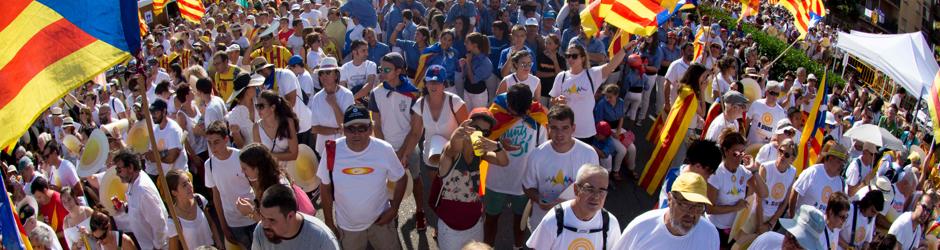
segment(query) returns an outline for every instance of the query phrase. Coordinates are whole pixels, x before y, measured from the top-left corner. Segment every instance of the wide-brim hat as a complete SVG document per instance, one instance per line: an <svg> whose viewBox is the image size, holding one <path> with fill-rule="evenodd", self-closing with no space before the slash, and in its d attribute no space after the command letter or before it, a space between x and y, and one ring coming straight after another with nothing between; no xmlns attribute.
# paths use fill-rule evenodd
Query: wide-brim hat
<svg viewBox="0 0 940 250"><path fill-rule="evenodd" d="M252 67L251 65L252 72L256 73L262 69L268 68L271 67L275 67L275 65L268 63L268 61L263 57L256 57L258 58L254 58L251 62Z"/></svg>
<svg viewBox="0 0 940 250"><path fill-rule="evenodd" d="M315 69L313 73L317 75L320 71L335 70L340 70L337 59L333 57L326 57L322 58L319 64L317 69Z"/></svg>
<svg viewBox="0 0 940 250"><path fill-rule="evenodd" d="M781 226L796 238L799 244L805 249L825 249L825 248L818 238L822 234L822 230L826 230L824 215L816 208L808 205L804 205L799 208L796 216L792 219L780 219L779 221Z"/></svg>
<svg viewBox="0 0 940 250"><path fill-rule="evenodd" d="M237 97L245 90L249 87L255 87L262 86L264 82L265 78L261 76L256 74L252 74L242 73L235 77L233 84L233 88L234 90L227 101L229 104L237 101Z"/></svg>

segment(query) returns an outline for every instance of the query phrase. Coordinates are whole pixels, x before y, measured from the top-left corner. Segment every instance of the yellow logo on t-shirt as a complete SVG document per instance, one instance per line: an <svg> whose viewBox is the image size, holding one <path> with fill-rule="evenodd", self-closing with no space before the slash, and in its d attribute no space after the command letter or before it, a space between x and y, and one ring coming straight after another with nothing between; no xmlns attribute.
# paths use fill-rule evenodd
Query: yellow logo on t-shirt
<svg viewBox="0 0 940 250"><path fill-rule="evenodd" d="M591 241L584 238L578 238L574 240L573 240L567 249L572 250L594 250L594 247Z"/></svg>
<svg viewBox="0 0 940 250"><path fill-rule="evenodd" d="M365 175L374 172L374 169L369 167L355 167L353 168L347 168L342 170L343 173L349 175Z"/></svg>
<svg viewBox="0 0 940 250"><path fill-rule="evenodd" d="M770 112L766 112L762 115L761 119L763 124L767 124L771 126L773 126L773 116Z"/></svg>
<svg viewBox="0 0 940 250"><path fill-rule="evenodd" d="M827 204L830 196L832 194L832 190L831 187L827 186L823 188L822 193L821 200L821 204Z"/></svg>
<svg viewBox="0 0 940 250"><path fill-rule="evenodd" d="M783 198L785 194L785 188L783 184L778 182L779 183L774 184L773 189L772 187L771 194L773 199L778 200Z"/></svg>

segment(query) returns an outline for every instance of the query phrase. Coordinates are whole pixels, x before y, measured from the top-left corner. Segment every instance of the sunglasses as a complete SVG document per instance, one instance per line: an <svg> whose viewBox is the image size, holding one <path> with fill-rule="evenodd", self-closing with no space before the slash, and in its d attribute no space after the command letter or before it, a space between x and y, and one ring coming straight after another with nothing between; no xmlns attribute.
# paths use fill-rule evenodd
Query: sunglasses
<svg viewBox="0 0 940 250"><path fill-rule="evenodd" d="M774 91L770 91L767 93L771 96L775 96L775 97L780 95L780 92Z"/></svg>
<svg viewBox="0 0 940 250"><path fill-rule="evenodd" d="M575 59L580 57L581 55L576 53L573 53L569 54L565 54L565 57L571 59Z"/></svg>
<svg viewBox="0 0 940 250"><path fill-rule="evenodd" d="M379 73L389 73L394 69L387 67L378 67L378 69L377 69Z"/></svg>
<svg viewBox="0 0 940 250"><path fill-rule="evenodd" d="M267 105L263 103L257 103L256 105L255 103L255 108L261 110L259 109L264 109Z"/></svg>
<svg viewBox="0 0 940 250"><path fill-rule="evenodd" d="M355 125L353 126L348 126L344 127L345 130L349 132L358 133L363 133L369 131L369 130L371 126L369 125Z"/></svg>
<svg viewBox="0 0 940 250"><path fill-rule="evenodd" d="M524 68L529 67L530 67L534 64L531 62L527 62L529 63L521 63L518 65Z"/></svg>

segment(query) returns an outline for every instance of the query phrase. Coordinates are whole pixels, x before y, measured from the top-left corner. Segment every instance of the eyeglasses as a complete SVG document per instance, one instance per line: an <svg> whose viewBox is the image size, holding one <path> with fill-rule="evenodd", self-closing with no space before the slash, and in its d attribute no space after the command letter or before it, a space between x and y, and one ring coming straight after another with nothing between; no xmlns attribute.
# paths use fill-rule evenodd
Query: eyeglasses
<svg viewBox="0 0 940 250"><path fill-rule="evenodd" d="M259 109L264 109L267 105L263 103L257 103L256 105L255 103L255 108L261 110Z"/></svg>
<svg viewBox="0 0 940 250"><path fill-rule="evenodd" d="M688 200L677 198L674 193L673 198L676 204L670 204L670 206L673 206L678 209L682 211L688 211L694 214L699 214L704 213L705 209L705 204L695 203L687 201Z"/></svg>
<svg viewBox="0 0 940 250"><path fill-rule="evenodd" d="M351 126L345 126L344 129L349 132L356 133L363 133L369 131L369 130L371 126L369 125L355 125Z"/></svg>
<svg viewBox="0 0 940 250"><path fill-rule="evenodd" d="M579 186L581 192L582 192L591 196L601 196L606 195L608 191L607 188L600 188L594 187L589 184L584 184Z"/></svg>
<svg viewBox="0 0 940 250"><path fill-rule="evenodd" d="M565 54L565 57L569 59L576 59L580 57L581 55L576 53L573 53L569 54Z"/></svg>
<svg viewBox="0 0 940 250"><path fill-rule="evenodd" d="M780 95L780 92L774 91L770 91L767 93L771 96L775 96L775 97Z"/></svg>
<svg viewBox="0 0 940 250"><path fill-rule="evenodd" d="M932 218L934 213L934 210L930 208L930 206L926 204L921 203L920 206L924 211L928 212L928 216Z"/></svg>
<svg viewBox="0 0 940 250"><path fill-rule="evenodd" d="M393 69L394 68L384 67L378 67L377 69L379 73L390 73Z"/></svg>
<svg viewBox="0 0 940 250"><path fill-rule="evenodd" d="M477 126L470 126L473 128L477 131L483 132L482 133L484 137L488 137L491 133L492 131L488 129L482 129Z"/></svg>
<svg viewBox="0 0 940 250"><path fill-rule="evenodd" d="M531 62L527 62L525 63L521 63L518 65L524 68L529 67L530 67L534 64Z"/></svg>

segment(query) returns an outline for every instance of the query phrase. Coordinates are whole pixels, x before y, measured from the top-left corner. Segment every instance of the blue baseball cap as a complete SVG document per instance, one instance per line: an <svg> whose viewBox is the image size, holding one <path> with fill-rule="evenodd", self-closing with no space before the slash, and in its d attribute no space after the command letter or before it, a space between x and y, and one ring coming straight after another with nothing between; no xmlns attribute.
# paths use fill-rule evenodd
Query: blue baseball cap
<svg viewBox="0 0 940 250"><path fill-rule="evenodd" d="M543 16L544 19L550 18L552 19L556 19L556 12L554 11L547 11Z"/></svg>
<svg viewBox="0 0 940 250"><path fill-rule="evenodd" d="M303 59L302 57L298 55L294 55L289 59L288 64L289 66L302 65L304 64Z"/></svg>
<svg viewBox="0 0 940 250"><path fill-rule="evenodd" d="M425 81L428 82L443 82L446 78L446 69L440 65L431 65L427 70L425 74Z"/></svg>

